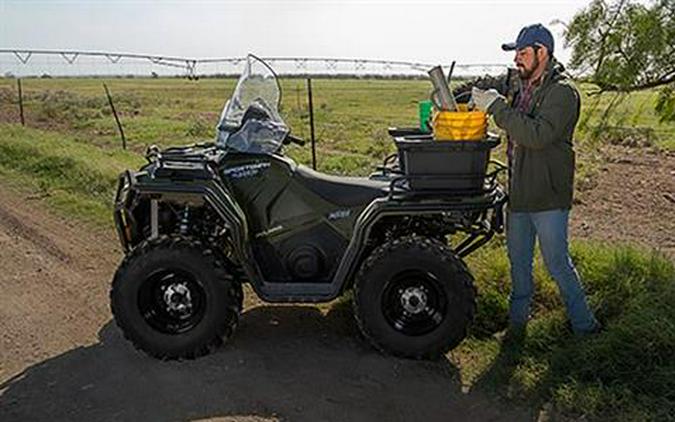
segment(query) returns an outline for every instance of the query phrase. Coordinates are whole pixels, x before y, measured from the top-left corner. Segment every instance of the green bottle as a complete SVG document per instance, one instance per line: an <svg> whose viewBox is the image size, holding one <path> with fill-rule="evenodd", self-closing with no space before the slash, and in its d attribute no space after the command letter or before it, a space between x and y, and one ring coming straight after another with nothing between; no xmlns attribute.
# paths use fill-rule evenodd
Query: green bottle
<svg viewBox="0 0 675 422"><path fill-rule="evenodd" d="M431 118L433 103L429 99L424 101L420 101L418 105L419 111L419 128L421 132L426 133L431 133Z"/></svg>

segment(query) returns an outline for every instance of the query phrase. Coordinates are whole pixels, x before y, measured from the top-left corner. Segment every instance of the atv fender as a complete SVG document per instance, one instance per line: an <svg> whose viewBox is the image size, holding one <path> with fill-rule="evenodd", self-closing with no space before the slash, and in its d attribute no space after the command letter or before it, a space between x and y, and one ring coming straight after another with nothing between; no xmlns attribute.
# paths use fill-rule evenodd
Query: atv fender
<svg viewBox="0 0 675 422"><path fill-rule="evenodd" d="M426 202L414 201L399 201L384 197L373 200L363 211L359 216L355 224L351 240L337 270L332 285L336 287L334 293L336 297L350 287L363 256L367 241L375 224L383 217L392 216L403 216L426 215L459 213L476 210L494 209L493 217L480 235L483 239L476 239L479 235L474 236L475 242L462 250L454 251L461 257L465 256L479 246L486 242L497 232L501 232L503 223L502 222L503 207L507 199L506 195L501 189L497 189L490 195L479 200L460 203L449 203L443 200Z"/></svg>
<svg viewBox="0 0 675 422"><path fill-rule="evenodd" d="M126 220L132 218L127 211L131 201L138 201L142 199L147 199L151 200L151 221L156 221L157 207L152 205L164 201L175 201L197 203L208 203L223 221L232 236L232 244L237 261L241 264L249 280L260 280L260 271L255 265L249 239L248 225L245 214L228 191L212 180L203 180L178 183L174 180L169 183L147 177L137 177L129 172L125 172L120 177L115 204L115 221L120 239L125 249L129 250L129 243L125 235L126 225Z"/></svg>

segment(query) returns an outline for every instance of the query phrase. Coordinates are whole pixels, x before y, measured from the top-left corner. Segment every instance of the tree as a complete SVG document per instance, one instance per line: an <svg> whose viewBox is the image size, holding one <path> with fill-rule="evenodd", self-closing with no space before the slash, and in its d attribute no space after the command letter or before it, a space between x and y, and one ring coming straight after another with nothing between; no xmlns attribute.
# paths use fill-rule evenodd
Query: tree
<svg viewBox="0 0 675 422"><path fill-rule="evenodd" d="M662 88L656 110L664 120L675 120L673 109L675 105L675 91L672 86L675 82L675 0L655 0L645 5L629 0L616 0L608 2L603 0L593 0L587 7L576 14L566 28L564 36L566 47L573 47L570 68L590 76L591 80L603 91L628 92L658 87Z"/></svg>

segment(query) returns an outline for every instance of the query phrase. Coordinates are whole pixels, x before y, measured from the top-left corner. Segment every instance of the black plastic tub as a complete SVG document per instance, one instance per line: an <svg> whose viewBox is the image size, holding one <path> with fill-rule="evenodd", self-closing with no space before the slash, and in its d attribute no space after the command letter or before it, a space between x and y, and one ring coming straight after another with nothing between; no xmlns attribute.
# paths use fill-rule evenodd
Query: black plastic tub
<svg viewBox="0 0 675 422"><path fill-rule="evenodd" d="M485 140L477 141L434 141L431 135L408 134L394 137L398 150L400 167L408 180L410 188L414 190L435 190L465 192L469 193L481 191L484 187L488 163L490 159L490 151L499 144L500 140L495 136L488 136Z"/></svg>

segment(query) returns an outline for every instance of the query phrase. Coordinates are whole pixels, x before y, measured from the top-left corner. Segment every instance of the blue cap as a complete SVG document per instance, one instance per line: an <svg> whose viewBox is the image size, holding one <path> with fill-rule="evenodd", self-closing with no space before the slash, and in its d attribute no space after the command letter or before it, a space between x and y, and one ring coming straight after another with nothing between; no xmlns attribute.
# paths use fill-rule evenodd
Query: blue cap
<svg viewBox="0 0 675 422"><path fill-rule="evenodd" d="M533 46L537 44L545 46L550 54L553 54L554 48L554 42L552 34L547 28L540 24L535 24L525 27L520 31L515 42L502 44L502 49L505 51L519 50L529 46Z"/></svg>

